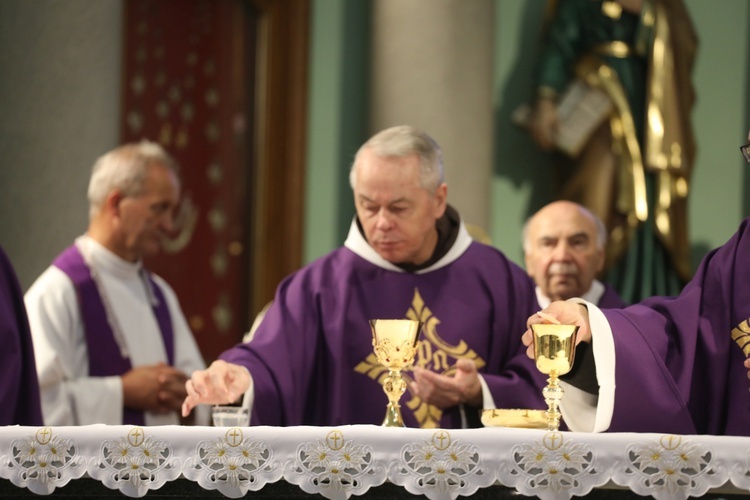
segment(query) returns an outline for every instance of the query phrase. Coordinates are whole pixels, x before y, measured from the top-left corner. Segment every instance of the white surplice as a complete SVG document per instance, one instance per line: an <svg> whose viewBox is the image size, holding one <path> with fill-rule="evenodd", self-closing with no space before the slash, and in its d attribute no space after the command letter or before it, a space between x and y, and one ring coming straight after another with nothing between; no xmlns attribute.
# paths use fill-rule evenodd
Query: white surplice
<svg viewBox="0 0 750 500"><path fill-rule="evenodd" d="M97 424L122 424L123 406L123 390L120 376L90 377L87 345L75 288L69 277L57 267L50 265L25 294L25 303L29 317L41 392L44 423L52 426ZM83 245L96 270L99 281L122 333L132 366L151 365L161 362L167 363L167 355L162 337L141 272L142 262L134 263L123 260L87 236L80 236L75 244ZM190 376L194 370L205 369L205 364L173 290L163 279L153 275L168 304L174 336L174 366ZM179 413L160 414L145 412L145 425L168 425L179 424ZM207 407L196 414L196 424L209 425L210 416Z"/></svg>

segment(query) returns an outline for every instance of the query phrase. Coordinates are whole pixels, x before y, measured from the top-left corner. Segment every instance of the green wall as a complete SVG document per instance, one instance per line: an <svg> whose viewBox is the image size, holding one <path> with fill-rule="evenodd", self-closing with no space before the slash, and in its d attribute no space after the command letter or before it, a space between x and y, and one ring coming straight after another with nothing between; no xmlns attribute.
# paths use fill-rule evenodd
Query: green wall
<svg viewBox="0 0 750 500"><path fill-rule="evenodd" d="M343 181L338 173L340 152L342 148L340 115L343 104L339 98L343 82L342 54L345 43L344 30L344 14L345 0L314 1L313 7L311 35L309 107L305 207L305 260L309 261L331 249L337 235L334 224L330 222L336 220L339 207L338 200Z"/></svg>
<svg viewBox="0 0 750 500"><path fill-rule="evenodd" d="M310 80L305 223L306 229L304 255L307 263L337 247L343 242L354 212L353 202L348 181L348 171L355 153L368 134L366 129L369 23L370 0L347 1L343 0L318 0L313 3Z"/></svg>

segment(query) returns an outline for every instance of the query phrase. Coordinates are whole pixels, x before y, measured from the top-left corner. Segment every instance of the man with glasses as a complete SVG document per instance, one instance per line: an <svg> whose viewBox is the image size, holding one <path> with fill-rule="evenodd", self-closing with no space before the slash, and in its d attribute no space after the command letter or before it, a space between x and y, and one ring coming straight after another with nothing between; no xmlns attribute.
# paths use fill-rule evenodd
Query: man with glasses
<svg viewBox="0 0 750 500"><path fill-rule="evenodd" d="M540 314L530 316L528 324L541 323L554 318L562 323L579 325L579 348L584 355L576 356L577 371L565 384L565 397L562 402L563 417L571 430L580 431L652 432L686 434L750 435L750 385L746 371L750 366L750 218L746 218L730 241L706 255L694 277L678 297L654 297L622 310L601 309L580 299L553 303ZM523 336L524 345L531 346L531 335L528 330ZM750 145L741 148L746 160L750 161Z"/></svg>
<svg viewBox="0 0 750 500"><path fill-rule="evenodd" d="M740 149L746 161L746 162L750 163L750 143L749 143L742 146L741 145ZM750 140L750 136L749 135L748 140Z"/></svg>

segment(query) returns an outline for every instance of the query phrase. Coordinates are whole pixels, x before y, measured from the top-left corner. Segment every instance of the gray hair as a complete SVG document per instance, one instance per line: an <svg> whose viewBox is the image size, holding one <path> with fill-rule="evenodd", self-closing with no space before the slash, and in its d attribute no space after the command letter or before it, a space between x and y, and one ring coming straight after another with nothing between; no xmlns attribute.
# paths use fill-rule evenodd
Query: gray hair
<svg viewBox="0 0 750 500"><path fill-rule="evenodd" d="M605 249L608 233L605 225L599 217L588 209L580 204L576 204L581 212L592 220L594 221L596 229L596 240L597 248L601 249ZM529 225L536 214L533 216L529 217L524 224L522 231L522 240L524 253L530 251L530 243L528 240Z"/></svg>
<svg viewBox="0 0 750 500"><path fill-rule="evenodd" d="M126 196L138 196L143 192L145 179L150 166L156 164L162 165L178 175L178 168L174 159L157 143L144 140L138 143L133 143L120 146L110 151L98 158L93 167L88 189L89 215L91 219L99 213L106 198L112 190L118 189Z"/></svg>
<svg viewBox="0 0 750 500"><path fill-rule="evenodd" d="M361 146L357 152L350 170L350 185L354 190L356 183L356 169L360 155L366 149L371 149L378 157L405 157L415 154L420 158L420 183L423 188L432 191L438 188L444 181L443 155L440 147L435 140L422 130L406 125L389 128L377 133Z"/></svg>

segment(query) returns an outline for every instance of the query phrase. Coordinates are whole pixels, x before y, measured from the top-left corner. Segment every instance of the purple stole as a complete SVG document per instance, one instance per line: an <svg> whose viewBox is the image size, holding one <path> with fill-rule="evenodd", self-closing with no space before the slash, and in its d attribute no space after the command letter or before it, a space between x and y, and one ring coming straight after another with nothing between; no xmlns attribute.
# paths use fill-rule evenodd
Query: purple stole
<svg viewBox="0 0 750 500"><path fill-rule="evenodd" d="M63 271L72 281L75 287L86 339L89 364L89 375L94 377L117 376L124 374L132 368L130 359L122 356L107 318L105 308L89 269L75 243L66 249L53 261L53 265ZM149 274L148 277L157 301L153 308L162 336L169 364L174 365L174 340L170 314L163 293ZM123 424L145 425L144 413L140 411L124 407L123 416Z"/></svg>

